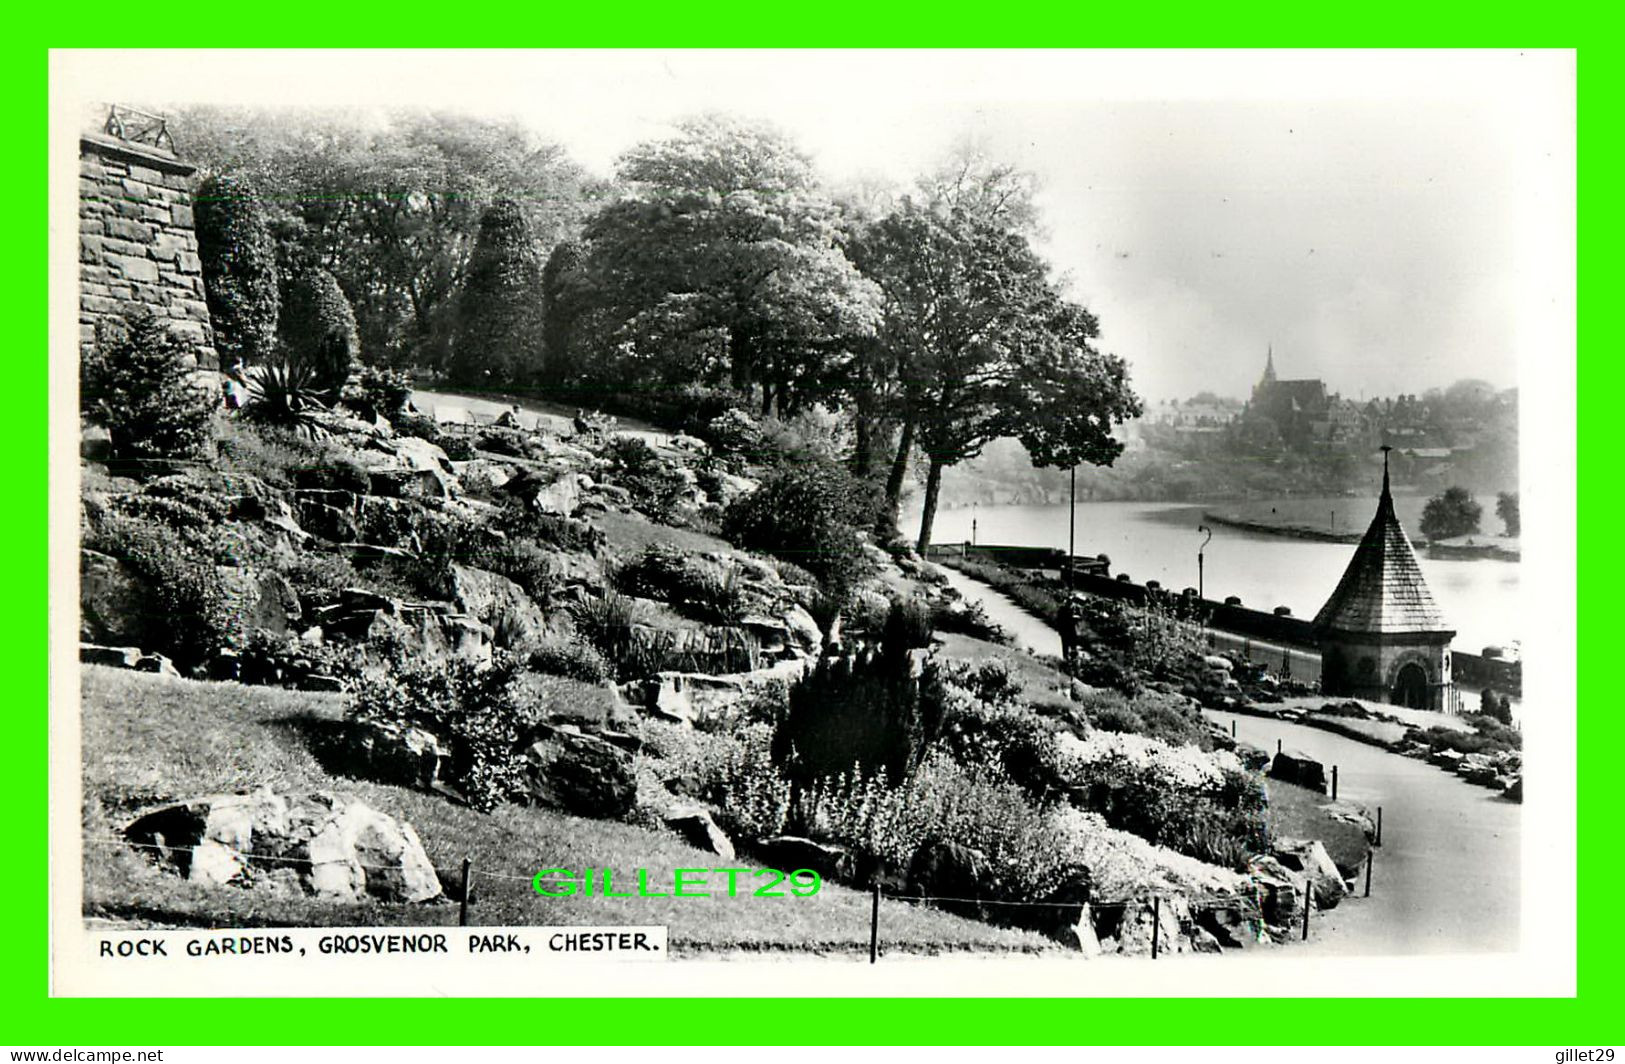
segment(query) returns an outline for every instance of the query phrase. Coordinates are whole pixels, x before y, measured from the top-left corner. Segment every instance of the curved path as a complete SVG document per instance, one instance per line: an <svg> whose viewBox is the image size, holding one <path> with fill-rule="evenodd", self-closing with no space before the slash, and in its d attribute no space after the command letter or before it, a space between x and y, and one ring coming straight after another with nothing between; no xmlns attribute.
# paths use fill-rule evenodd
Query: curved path
<svg viewBox="0 0 1625 1064"><path fill-rule="evenodd" d="M982 605L989 619L1000 625L1016 639L1018 646L1042 655L1061 656L1060 634L1046 622L1030 614L1009 597L987 585L946 565L936 567L946 574L949 584L969 602L976 602Z"/></svg>
<svg viewBox="0 0 1625 1064"><path fill-rule="evenodd" d="M1273 720L1205 711L1209 718L1227 727L1235 719L1238 738L1273 752L1277 739L1340 770L1340 796L1384 813L1383 846L1376 851L1371 898L1349 896L1334 910L1314 914L1309 947L1318 952L1352 954L1401 954L1516 951L1519 947L1521 807L1486 789L1467 784L1438 768L1322 731Z"/></svg>

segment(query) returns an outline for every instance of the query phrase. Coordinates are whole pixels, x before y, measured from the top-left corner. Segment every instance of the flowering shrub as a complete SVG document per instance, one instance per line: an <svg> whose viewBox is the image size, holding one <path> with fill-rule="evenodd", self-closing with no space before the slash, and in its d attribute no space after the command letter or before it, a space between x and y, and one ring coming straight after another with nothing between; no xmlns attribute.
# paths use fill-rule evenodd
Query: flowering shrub
<svg viewBox="0 0 1625 1064"><path fill-rule="evenodd" d="M819 781L803 794L798 812L806 833L834 842L898 871L908 868L921 848L934 841L963 843L973 846L988 859L988 882L984 885L990 896L1037 897L1046 894L1069 861L1056 823L995 765L961 765L942 753L934 753L901 784L892 787L882 771L866 777L859 770Z"/></svg>

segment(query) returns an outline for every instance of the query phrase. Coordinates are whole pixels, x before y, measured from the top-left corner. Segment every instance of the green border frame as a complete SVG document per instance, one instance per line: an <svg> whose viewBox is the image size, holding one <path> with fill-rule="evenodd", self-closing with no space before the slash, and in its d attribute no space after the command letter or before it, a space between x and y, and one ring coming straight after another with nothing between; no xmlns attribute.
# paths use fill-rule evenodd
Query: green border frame
<svg viewBox="0 0 1625 1064"><path fill-rule="evenodd" d="M45 223L1 265L14 341L13 399L1 427L7 520L0 524L4 555L18 560L8 608L0 614L13 674L8 677L10 831L15 832L0 910L8 915L0 1041L15 1045L180 1044L180 1040L269 1037L283 1031L310 1040L364 1045L357 1039L381 1033L405 1040L527 1045L543 1038L607 1037L633 1043L712 1038L759 1043L1071 1043L1092 1039L1196 1044L1302 1043L1319 1035L1332 1043L1606 1045L1618 1040L1620 925L1607 892L1622 882L1611 754L1622 747L1621 720L1606 703L1595 668L1578 679L1592 706L1579 722L1578 997L1573 999L1284 999L1262 1004L1260 1013L1237 1008L1246 999L582 999L569 1002L567 1022L541 1020L533 999L414 999L411 1024L375 1022L400 1016L401 1001L239 998L228 1027L156 1023L152 1000L49 999L48 990L45 671L33 672L46 653L46 363L29 353L46 349ZM806 10L731 3L684 9L641 0L601 14L508 4L448 27L444 9L386 11L309 3L232 9L224 5L105 9L99 4L12 19L3 75L19 115L13 139L39 145L49 121L18 137L29 107L39 123L48 100L47 50L52 47L310 47L319 32L328 44L354 47L1577 47L1584 40L1588 125L1597 133L1615 129L1614 24L1598 14L1554 7L1464 4L1421 9L1388 0L1358 9L1178 2L1138 22L1139 9L1092 10L1048 0L1008 12L986 26L987 8L947 3L880 6L844 0ZM1618 586L1619 561L1601 555L1601 536L1621 509L1600 461L1577 462L1578 483L1596 491L1586 496L1583 551L1587 584L1593 589ZM1600 454L1602 408L1623 380L1614 357L1595 353L1579 369L1588 388L1576 397L1576 425L1557 427ZM1593 214L1592 238L1579 246L1592 293L1601 293L1617 270L1613 208ZM1594 661L1609 649L1616 622L1599 592L1586 596L1578 645ZM45 168L15 165L13 203L47 211ZM1595 190L1611 160L1608 148L1585 153ZM297 1013L296 1030L275 1021Z"/></svg>

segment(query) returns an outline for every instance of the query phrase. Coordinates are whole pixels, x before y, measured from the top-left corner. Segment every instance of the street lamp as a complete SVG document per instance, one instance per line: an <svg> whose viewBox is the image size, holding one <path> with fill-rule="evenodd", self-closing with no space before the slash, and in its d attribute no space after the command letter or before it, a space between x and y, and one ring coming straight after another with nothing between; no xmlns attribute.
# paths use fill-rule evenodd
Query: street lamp
<svg viewBox="0 0 1625 1064"><path fill-rule="evenodd" d="M1066 569L1066 579L1067 589L1069 593L1075 588L1074 568L1074 561L1076 552L1075 541L1076 509L1076 464L1070 466L1069 507L1069 542Z"/></svg>
<svg viewBox="0 0 1625 1064"><path fill-rule="evenodd" d="M971 542L974 547L977 543L977 522L978 504L973 500L973 509L972 532Z"/></svg>
<svg viewBox="0 0 1625 1064"><path fill-rule="evenodd" d="M1205 548L1213 535L1212 531L1204 525L1199 525L1197 531L1206 533L1206 537L1198 551L1198 560L1199 582L1198 588L1199 602L1205 601L1205 591L1204 556Z"/></svg>

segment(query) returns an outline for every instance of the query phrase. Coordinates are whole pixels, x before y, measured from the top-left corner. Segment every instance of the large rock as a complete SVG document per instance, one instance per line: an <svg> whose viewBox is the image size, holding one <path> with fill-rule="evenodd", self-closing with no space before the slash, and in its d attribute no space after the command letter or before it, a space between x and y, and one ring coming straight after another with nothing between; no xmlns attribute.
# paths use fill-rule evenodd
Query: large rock
<svg viewBox="0 0 1625 1064"><path fill-rule="evenodd" d="M1317 840L1303 840L1282 838L1275 841L1272 856L1287 869L1300 874L1313 888L1313 898L1317 909L1334 909L1347 891L1343 876L1321 842Z"/></svg>
<svg viewBox="0 0 1625 1064"><path fill-rule="evenodd" d="M804 608L796 604L783 614L783 619L795 643L802 649L809 652L815 652L822 646L823 634L811 614Z"/></svg>
<svg viewBox="0 0 1625 1064"><path fill-rule="evenodd" d="M907 884L911 894L931 899L936 907L973 918L984 918L986 908L979 899L990 896L990 864L985 854L971 846L948 840L932 840L918 850L907 872Z"/></svg>
<svg viewBox="0 0 1625 1064"><path fill-rule="evenodd" d="M761 839L751 847L753 855L773 868L789 873L799 869L813 870L826 880L848 879L854 871L854 861L849 851L843 847L798 836L782 835Z"/></svg>
<svg viewBox="0 0 1625 1064"><path fill-rule="evenodd" d="M283 797L266 788L252 793L207 796L144 814L124 830L127 839L190 880L213 884L235 883L280 893L294 890L334 900L354 902L369 897L391 902L421 902L441 895L440 882L413 828L355 799L325 792Z"/></svg>
<svg viewBox="0 0 1625 1064"><path fill-rule="evenodd" d="M530 793L538 802L575 815L598 818L620 817L631 809L636 801L636 785L630 754L614 744L581 731L572 724L546 729L546 733L527 750L526 759Z"/></svg>
<svg viewBox="0 0 1625 1064"><path fill-rule="evenodd" d="M1326 794L1328 787L1326 771L1322 763L1306 754L1298 751L1283 751L1274 757L1269 772L1270 777Z"/></svg>
<svg viewBox="0 0 1625 1064"><path fill-rule="evenodd" d="M358 777L407 786L430 788L441 778L441 768L448 755L436 736L422 729L365 722L350 724L343 746L345 769Z"/></svg>
<svg viewBox="0 0 1625 1064"><path fill-rule="evenodd" d="M1124 955L1150 957L1154 938L1158 955L1186 952L1190 945L1181 937L1181 926L1189 919L1189 904L1182 895L1171 895L1160 899L1138 898L1125 902L1115 936L1115 952Z"/></svg>
<svg viewBox="0 0 1625 1064"><path fill-rule="evenodd" d="M145 644L151 625L163 623L163 619L150 618L147 592L143 584L125 563L108 555L88 550L80 550L80 642L96 644Z"/></svg>
<svg viewBox="0 0 1625 1064"><path fill-rule="evenodd" d="M444 474L437 469L397 468L386 468L369 471L369 494L393 498L427 499L431 498L442 499L448 498L451 494Z"/></svg>
<svg viewBox="0 0 1625 1064"><path fill-rule="evenodd" d="M289 581L276 571L221 566L216 568L224 586L235 626L241 631L258 628L280 635L299 630L302 611L299 596Z"/></svg>
<svg viewBox="0 0 1625 1064"><path fill-rule="evenodd" d="M418 437L397 437L391 444L395 453L409 468L452 473L453 467L446 453L440 446Z"/></svg>
<svg viewBox="0 0 1625 1064"><path fill-rule="evenodd" d="M667 827L697 849L716 854L731 861L736 857L735 849L731 841L715 822L707 810L697 807L672 811L663 817Z"/></svg>
<svg viewBox="0 0 1625 1064"><path fill-rule="evenodd" d="M1307 887L1306 877L1287 868L1273 856L1259 855L1249 861L1249 875L1257 886L1260 911L1266 923L1274 927L1289 928L1295 925L1301 914Z"/></svg>
<svg viewBox="0 0 1625 1064"><path fill-rule="evenodd" d="M532 645L544 636L548 621L542 610L517 583L503 576L473 567L454 564L451 568L452 597L462 611L478 618L487 624L495 625L500 616L510 625L509 637L518 646Z"/></svg>
<svg viewBox="0 0 1625 1064"><path fill-rule="evenodd" d="M573 516L580 505L580 475L572 471L543 470L525 469L503 485L503 490L518 496L539 513L565 517Z"/></svg>

